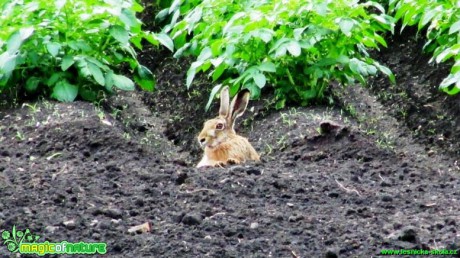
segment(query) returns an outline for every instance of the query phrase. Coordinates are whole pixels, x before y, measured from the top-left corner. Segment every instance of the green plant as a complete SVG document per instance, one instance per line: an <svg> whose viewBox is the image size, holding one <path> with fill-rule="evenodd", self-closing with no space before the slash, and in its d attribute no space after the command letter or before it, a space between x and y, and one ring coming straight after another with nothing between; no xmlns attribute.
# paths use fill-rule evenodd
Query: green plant
<svg viewBox="0 0 460 258"><path fill-rule="evenodd" d="M426 31L426 35L427 41L424 47L425 52L432 53L433 58L429 61L439 63L454 59L455 63L451 69L450 74L441 82L440 87L442 90L451 95L460 93L460 2L455 0L389 0L390 7L389 11L394 14L396 20L401 21L403 30L407 26L417 26L418 31Z"/></svg>
<svg viewBox="0 0 460 258"><path fill-rule="evenodd" d="M243 88L248 88L254 98L258 98L262 89L268 84L274 87L277 99L276 107L280 108L284 106L286 101L293 101L305 105L316 99L323 99L330 80L336 80L344 84L352 83L357 80L364 85L366 76L373 75L380 71L388 75L393 82L394 77L390 70L369 57L367 50L387 46L382 34L393 30L394 24L392 17L388 16L381 5L373 1L343 0L336 1L298 0L273 1L245 0L226 1L221 0L175 0L170 7L160 12L156 18L161 19L171 17L170 24L163 29L173 38L177 50L175 56L193 55L197 57L187 72L186 86L190 87L196 74L200 72L207 72L213 81L219 81L223 84L230 85L232 94ZM215 94L220 90L221 84L212 89L208 107Z"/></svg>
<svg viewBox="0 0 460 258"><path fill-rule="evenodd" d="M23 141L25 138L24 134L22 132L18 131L16 133L16 137L19 141Z"/></svg>
<svg viewBox="0 0 460 258"><path fill-rule="evenodd" d="M0 82L0 91L15 88L25 91L30 94L43 93L61 101L72 101L78 96L88 100L96 100L102 92L112 92L114 87L124 90L134 90L134 81L120 73L129 69L138 85L145 90L153 90L155 83L151 70L137 62L136 49L142 49L141 41L145 40L155 45L163 44L173 50L173 44L167 35L148 32L141 29L141 22L136 17L136 13L142 11L142 7L134 0L106 0L102 1L82 0L58 0L54 1L40 0L33 1L15 0L7 0L0 4Z"/></svg>

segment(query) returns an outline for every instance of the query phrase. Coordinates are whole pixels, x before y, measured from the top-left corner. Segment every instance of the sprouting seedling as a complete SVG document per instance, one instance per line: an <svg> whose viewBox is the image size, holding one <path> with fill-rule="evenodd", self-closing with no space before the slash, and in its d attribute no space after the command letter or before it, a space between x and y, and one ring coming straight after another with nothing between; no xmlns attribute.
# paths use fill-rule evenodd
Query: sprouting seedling
<svg viewBox="0 0 460 258"><path fill-rule="evenodd" d="M33 114L34 113L35 113L39 111L39 108L37 107L37 103L36 103L32 105L30 104L23 104L23 108L24 106L29 108Z"/></svg>
<svg viewBox="0 0 460 258"><path fill-rule="evenodd" d="M16 134L16 138L21 141L22 141L26 138L25 137L23 133L18 131Z"/></svg>

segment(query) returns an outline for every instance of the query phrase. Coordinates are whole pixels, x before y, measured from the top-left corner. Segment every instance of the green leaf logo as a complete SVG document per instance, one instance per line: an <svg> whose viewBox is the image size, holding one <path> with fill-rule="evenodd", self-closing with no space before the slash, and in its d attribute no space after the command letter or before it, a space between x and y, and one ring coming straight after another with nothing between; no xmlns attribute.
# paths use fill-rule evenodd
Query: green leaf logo
<svg viewBox="0 0 460 258"><path fill-rule="evenodd" d="M40 237L39 235L33 235L28 228L24 231L18 231L16 230L16 226L14 225L11 232L7 230L2 231L1 235L3 240L4 240L3 244L7 246L7 249L11 252L17 252L19 251L19 247L21 243L32 243L37 242Z"/></svg>

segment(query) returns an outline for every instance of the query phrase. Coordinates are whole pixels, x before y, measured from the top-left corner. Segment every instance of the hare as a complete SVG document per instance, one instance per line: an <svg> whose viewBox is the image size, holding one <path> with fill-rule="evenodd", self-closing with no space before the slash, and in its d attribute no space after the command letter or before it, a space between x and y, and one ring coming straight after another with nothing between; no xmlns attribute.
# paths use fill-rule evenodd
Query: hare
<svg viewBox="0 0 460 258"><path fill-rule="evenodd" d="M250 94L248 90L243 90L236 95L230 105L229 89L226 85L221 91L220 96L220 103L219 116L213 119L206 121L202 130L198 137L199 143L204 150L204 156L196 167L215 166L222 166L228 164L238 164L250 160L260 161L260 157L256 151L246 138L237 135L234 129L234 123L236 118L241 116L246 109L249 100Z"/></svg>

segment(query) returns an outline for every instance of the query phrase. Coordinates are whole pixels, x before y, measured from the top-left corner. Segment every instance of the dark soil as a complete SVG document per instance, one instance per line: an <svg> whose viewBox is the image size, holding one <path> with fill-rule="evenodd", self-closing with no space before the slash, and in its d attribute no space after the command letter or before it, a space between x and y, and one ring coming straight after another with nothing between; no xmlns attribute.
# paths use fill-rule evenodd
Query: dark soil
<svg viewBox="0 0 460 258"><path fill-rule="evenodd" d="M195 139L204 120L217 114L217 105L209 112L204 112L208 94L200 89L209 86L203 77L188 91L184 84L186 63L165 57L169 53L147 52L142 54L143 62L154 70L158 80L157 90L153 93L137 92L122 93L96 106L82 101L68 104L43 101L26 104L17 108L0 111L0 229L27 228L49 242L107 242L108 249L107 257L376 257L382 249L450 249L460 251L460 199L459 138L458 97L448 98L434 88L447 72L446 67L427 66L427 59L421 55L421 46L407 35L391 42L389 50L378 55L379 60L394 70L399 82L394 87L380 77L375 79L370 90L357 87L336 90L336 107L291 108L276 112L268 110L265 101L252 101L248 111L239 121L237 131L247 136L262 156L262 161L220 168L198 169L194 168L201 154ZM151 222L152 230L146 233L129 234L127 229L146 222ZM1 257L14 257L1 245Z"/></svg>

